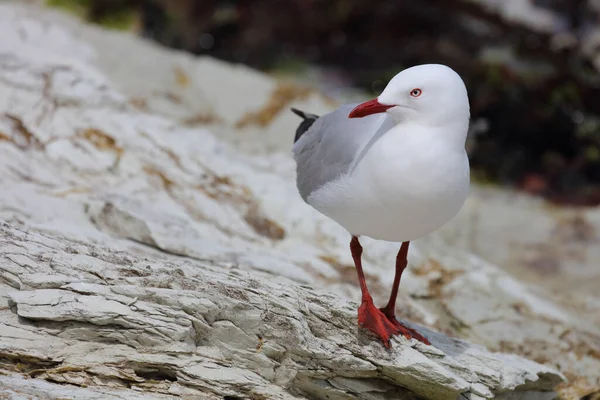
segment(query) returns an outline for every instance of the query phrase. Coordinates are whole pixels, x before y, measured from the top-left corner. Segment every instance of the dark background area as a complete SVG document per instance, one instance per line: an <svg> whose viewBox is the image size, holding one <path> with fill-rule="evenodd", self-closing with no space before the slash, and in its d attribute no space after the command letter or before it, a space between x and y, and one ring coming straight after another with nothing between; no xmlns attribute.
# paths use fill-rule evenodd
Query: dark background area
<svg viewBox="0 0 600 400"><path fill-rule="evenodd" d="M50 4L79 9L87 19L106 25L123 26L133 24L138 33L164 45L247 65L266 71L301 68L305 65L325 67L341 76L351 85L378 94L394 74L411 65L433 62L448 64L464 77L470 94L473 127L469 143L470 158L475 181L513 186L561 204L600 205L600 40L593 35L600 35L598 2L582 0L505 1L508 13L501 13L493 0L267 0L260 1L168 0L50 0Z"/></svg>

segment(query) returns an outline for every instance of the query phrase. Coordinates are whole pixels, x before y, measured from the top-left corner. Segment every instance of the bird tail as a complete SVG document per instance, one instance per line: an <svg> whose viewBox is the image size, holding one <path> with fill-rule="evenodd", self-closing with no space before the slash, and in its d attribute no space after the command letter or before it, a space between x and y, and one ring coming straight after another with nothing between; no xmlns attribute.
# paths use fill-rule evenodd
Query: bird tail
<svg viewBox="0 0 600 400"><path fill-rule="evenodd" d="M317 115L309 113L293 108L291 108L291 111L302 118L303 120L298 127L295 135L294 142L295 143L312 125L319 117Z"/></svg>
<svg viewBox="0 0 600 400"><path fill-rule="evenodd" d="M317 119L318 117L317 115L305 112L295 108L290 108L291 111L305 120L308 119Z"/></svg>

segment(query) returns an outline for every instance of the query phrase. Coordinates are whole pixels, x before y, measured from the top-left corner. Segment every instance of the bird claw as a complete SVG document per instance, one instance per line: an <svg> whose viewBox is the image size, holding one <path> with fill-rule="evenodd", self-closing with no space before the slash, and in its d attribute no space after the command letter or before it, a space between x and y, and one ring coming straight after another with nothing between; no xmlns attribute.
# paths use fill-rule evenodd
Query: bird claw
<svg viewBox="0 0 600 400"><path fill-rule="evenodd" d="M430 341L420 334L415 330L406 326L401 323L396 319L395 315L389 316L386 315L386 317L391 324L395 326L404 337L410 340L412 338L425 344L430 345ZM380 311L385 312L381 308Z"/></svg>
<svg viewBox="0 0 600 400"><path fill-rule="evenodd" d="M397 335L401 333L401 330L386 317L379 309L375 307L372 301L363 301L358 310L358 323L360 327L367 329L374 333L383 343L386 348L390 348L390 337L393 335Z"/></svg>
<svg viewBox="0 0 600 400"><path fill-rule="evenodd" d="M430 346L429 340L428 340L413 329L405 326L396 319L395 316L387 316L382 310L375 307L372 300L362 301L362 303L358 310L358 323L361 328L367 329L374 333L383 343L386 348L391 348L390 339L392 335L402 335L408 339L413 338Z"/></svg>

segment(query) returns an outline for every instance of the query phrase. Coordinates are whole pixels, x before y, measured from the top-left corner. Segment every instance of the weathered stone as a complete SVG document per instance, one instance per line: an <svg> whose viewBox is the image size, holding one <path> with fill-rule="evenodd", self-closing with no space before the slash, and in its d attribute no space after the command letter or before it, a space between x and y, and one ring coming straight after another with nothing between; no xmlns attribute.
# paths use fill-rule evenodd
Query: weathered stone
<svg viewBox="0 0 600 400"><path fill-rule="evenodd" d="M270 282L262 272L229 271L206 262L175 259L160 262L132 256L92 244L77 244L86 257L68 251L72 242L3 223L0 227L0 269L18 255L22 262L49 271L70 267L68 275L77 281L47 280L43 289L28 288L24 284L19 291L8 292L8 307L0 312L1 357L7 361L2 369L54 382L101 389L108 387L124 389L129 386L143 392L168 394L183 387L192 393L210 392L221 395L266 396L270 398L292 398L292 393L326 399L329 391L367 399L378 393L387 399L401 393L412 394L434 399L453 399L459 394L473 393L488 398L506 391L550 391L563 378L551 369L512 355L491 353L483 348L422 328L433 343L432 347L395 337L391 352L356 327L354 306L325 292L316 292L291 282ZM106 278L100 283L87 273L96 268ZM320 306L317 314L310 310L315 302ZM83 390L78 396L92 396Z"/></svg>

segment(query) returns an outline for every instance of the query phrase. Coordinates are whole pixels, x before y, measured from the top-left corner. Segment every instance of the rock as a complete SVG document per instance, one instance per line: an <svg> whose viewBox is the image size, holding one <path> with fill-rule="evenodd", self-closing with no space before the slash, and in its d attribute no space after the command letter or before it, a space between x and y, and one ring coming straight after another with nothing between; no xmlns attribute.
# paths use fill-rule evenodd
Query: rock
<svg viewBox="0 0 600 400"><path fill-rule="evenodd" d="M186 125L169 107L159 105L143 110L132 100L133 89L124 85L126 73L141 80L140 59L157 66L186 56L160 50L125 34L106 33L38 8L0 4L0 220L0 351L2 383L19 395L87 398L185 396L192 398L234 396L277 398L455 398L459 393L469 398L553 398L553 389L567 376L586 380L592 388L600 378L600 328L578 309L555 304L543 290L525 285L474 255L448 246L440 234L413 244L401 295L402 316L430 327L420 327L435 345L430 347L395 337L391 353L355 325L358 290L344 230L302 203L293 184L294 165L289 152L251 152L259 146L259 128L247 138L238 123ZM397 244L364 240L367 280L377 298L387 296ZM219 68L239 81L255 79L266 87L277 87L273 80L246 69L226 68L224 63L189 57L189 81L202 82L192 93L203 91L202 77ZM274 150L291 141L297 121L280 113L266 128L264 140ZM241 96L229 79L222 79L223 98L237 93L238 108L229 110L228 121L241 121L256 98ZM116 54L127 48L132 56L98 69L110 42ZM164 93L170 85L153 81ZM272 136L277 123L282 138Z"/></svg>
<svg viewBox="0 0 600 400"><path fill-rule="evenodd" d="M91 244L78 243L3 224L0 228L0 270L12 275L13 290L4 291L7 304L0 312L1 357L8 360L4 367L31 377L57 383L68 383L101 391L107 386L124 390L128 387L149 393L198 395L211 392L221 396L242 394L249 397L294 398L291 393L325 399L352 396L356 398L396 398L400 395L415 395L436 399L455 398L459 394L490 398L496 393L515 391L532 398L553 388L563 378L552 369L513 355L491 353L483 348L427 330L432 347L402 339L394 339L394 351L389 351L357 328L354 305L331 294L304 288L292 282L271 282L266 275L219 267L207 262L180 260L161 261L138 257ZM39 383L32 390L54 392L52 387ZM10 387L19 388L18 379L7 379ZM92 393L82 390L77 397L92 398Z"/></svg>
<svg viewBox="0 0 600 400"><path fill-rule="evenodd" d="M0 375L0 382L5 398L13 400L22 399L45 399L54 400L78 398L87 399L95 399L120 400L124 398L135 400L164 400L173 399L172 395L162 395L157 393L139 392L107 387L96 387L88 388L65 385L54 384L44 380L38 379L29 379L16 376L6 376ZM198 394L195 398L200 400L211 399L209 395Z"/></svg>
<svg viewBox="0 0 600 400"><path fill-rule="evenodd" d="M37 50L75 59L79 62L91 63L105 74L111 82L128 96L128 102L141 111L168 117L187 127L209 125L216 134L251 152L264 152L287 147L293 139L293 133L288 132L289 128L297 122L298 117L289 112L281 112L294 106L320 114L332 109L335 105L331 100L319 94L316 90L295 85L287 81L276 81L266 75L241 64L237 65L219 61L211 57L196 57L184 52L168 49L146 40L142 40L134 36L105 30L91 25L83 25L75 19L57 12L35 7L17 7L19 15L51 24L50 30L34 29L29 30L28 46ZM10 32L4 44L14 49L22 44L17 32ZM77 38L66 34L56 26L61 26L77 33ZM10 21L13 10L2 19ZM45 46L46 41L53 42L49 47Z"/></svg>
<svg viewBox="0 0 600 400"><path fill-rule="evenodd" d="M446 242L481 256L496 264L504 266L512 273L528 281L545 287L550 291L558 295L569 295L571 303L578 296L580 301L584 301L583 297L598 296L597 286L600 281L600 271L597 267L600 254L600 207L555 207L538 198L511 191L494 188L481 188L473 187L468 200L458 216L439 232ZM599 313L590 313L591 316L600 317Z"/></svg>

